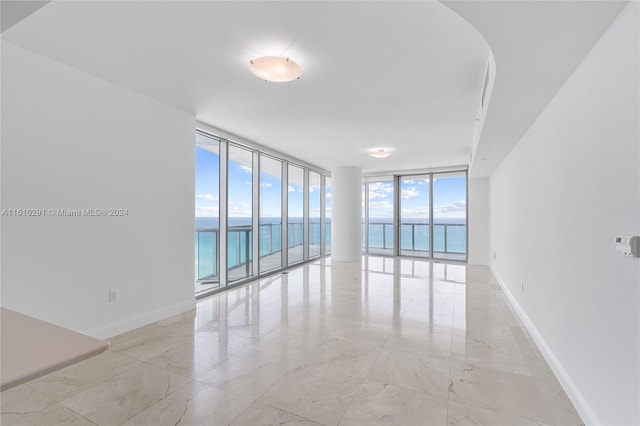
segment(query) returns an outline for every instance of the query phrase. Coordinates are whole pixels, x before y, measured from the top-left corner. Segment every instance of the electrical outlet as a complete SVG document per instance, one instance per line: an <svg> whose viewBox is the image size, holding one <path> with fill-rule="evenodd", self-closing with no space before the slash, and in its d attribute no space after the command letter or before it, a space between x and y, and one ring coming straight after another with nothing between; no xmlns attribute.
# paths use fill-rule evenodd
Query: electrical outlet
<svg viewBox="0 0 640 426"><path fill-rule="evenodd" d="M117 290L113 289L109 290L109 303L113 303L116 302L118 297Z"/></svg>
<svg viewBox="0 0 640 426"><path fill-rule="evenodd" d="M496 253L494 250L493 254L493 258L495 261L496 257Z"/></svg>
<svg viewBox="0 0 640 426"><path fill-rule="evenodd" d="M524 292L524 282L525 281L521 280L521 292Z"/></svg>

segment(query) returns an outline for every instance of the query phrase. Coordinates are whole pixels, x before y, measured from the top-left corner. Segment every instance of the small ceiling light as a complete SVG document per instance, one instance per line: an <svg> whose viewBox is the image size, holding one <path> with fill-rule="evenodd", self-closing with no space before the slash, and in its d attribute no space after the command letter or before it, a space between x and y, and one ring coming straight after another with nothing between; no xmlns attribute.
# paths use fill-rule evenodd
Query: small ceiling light
<svg viewBox="0 0 640 426"><path fill-rule="evenodd" d="M384 148L379 148L381 149L376 149L370 152L370 155L375 158L384 158L388 157L393 153L389 150Z"/></svg>
<svg viewBox="0 0 640 426"><path fill-rule="evenodd" d="M299 79L302 73L300 66L296 63L287 57L265 56L250 61L251 66L251 71L258 77L266 81L275 82L287 82Z"/></svg>

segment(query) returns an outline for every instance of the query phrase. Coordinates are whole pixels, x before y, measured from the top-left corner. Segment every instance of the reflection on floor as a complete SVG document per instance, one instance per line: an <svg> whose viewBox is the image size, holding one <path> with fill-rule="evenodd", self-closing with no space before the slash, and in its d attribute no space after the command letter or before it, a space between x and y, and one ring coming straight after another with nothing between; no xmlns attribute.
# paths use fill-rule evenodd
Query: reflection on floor
<svg viewBox="0 0 640 426"><path fill-rule="evenodd" d="M268 255L261 257L259 262L261 273L271 271L282 267L282 252L279 251ZM248 265L244 264L228 269L228 278L230 282L246 278L252 274L253 268L252 260ZM195 282L195 294L205 293L212 289L216 289L220 286L216 276L213 276L214 281ZM303 245L288 248L288 256L289 264L298 263L303 260ZM319 255L319 245L310 245L310 256L315 256Z"/></svg>
<svg viewBox="0 0 640 426"><path fill-rule="evenodd" d="M510 309L503 294L486 268L426 261L368 256L360 264L346 264L324 259L200 300L196 310L113 338L112 347L103 354L2 393L2 424L147 425L203 424L216 425L303 424L307 425L444 424L528 425L533 424L578 424L582 422L528 335Z"/></svg>

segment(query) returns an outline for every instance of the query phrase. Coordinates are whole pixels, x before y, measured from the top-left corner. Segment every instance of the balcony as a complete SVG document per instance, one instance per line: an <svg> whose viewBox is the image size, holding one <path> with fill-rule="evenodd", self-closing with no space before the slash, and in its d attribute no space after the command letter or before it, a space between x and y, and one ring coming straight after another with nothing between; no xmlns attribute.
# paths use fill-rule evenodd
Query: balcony
<svg viewBox="0 0 640 426"><path fill-rule="evenodd" d="M219 286L219 266L220 240L218 227L204 227L195 229L196 273L196 291L198 292ZM251 226L234 226L228 228L228 244L227 257L228 281L231 282L252 275L253 267L253 232ZM261 224L259 228L260 236L260 268L262 272L280 268L282 264L281 224ZM289 257L293 263L303 260L303 223L290 223L288 227L288 247ZM310 237L310 246L319 245L319 222L317 226L317 237L315 230L315 224L312 223Z"/></svg>
<svg viewBox="0 0 640 426"><path fill-rule="evenodd" d="M402 222L400 226L400 255L430 257L457 260L466 260L466 224L455 224L433 223L433 256L429 256L429 243L430 239L429 232L430 223L416 223ZM369 253L392 254L394 241L394 228L393 223L369 222Z"/></svg>

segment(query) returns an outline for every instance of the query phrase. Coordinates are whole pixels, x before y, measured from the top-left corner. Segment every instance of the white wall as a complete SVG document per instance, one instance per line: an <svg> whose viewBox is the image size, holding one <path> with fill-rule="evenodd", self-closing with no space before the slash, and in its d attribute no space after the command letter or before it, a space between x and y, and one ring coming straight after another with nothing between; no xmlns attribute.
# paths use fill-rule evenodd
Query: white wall
<svg viewBox="0 0 640 426"><path fill-rule="evenodd" d="M529 326L586 422L599 424L640 424L639 348L640 324L639 310L640 260L615 255L614 237L620 234L640 235L640 174L638 4L631 1L490 179L490 209L491 249L498 257L490 262L494 273L510 293Z"/></svg>
<svg viewBox="0 0 640 426"><path fill-rule="evenodd" d="M80 209L85 208L128 208L127 217L2 217L2 306L75 330L99 337L106 337L193 307L194 130L196 121L191 115L4 42L2 46L2 208ZM119 301L108 303L108 289L118 289Z"/></svg>
<svg viewBox="0 0 640 426"><path fill-rule="evenodd" d="M469 228L468 235L468 248L469 252L468 257L468 263L476 265L489 265L489 181L485 178L480 179L469 179L468 184L468 200L469 204L468 209L468 224Z"/></svg>

